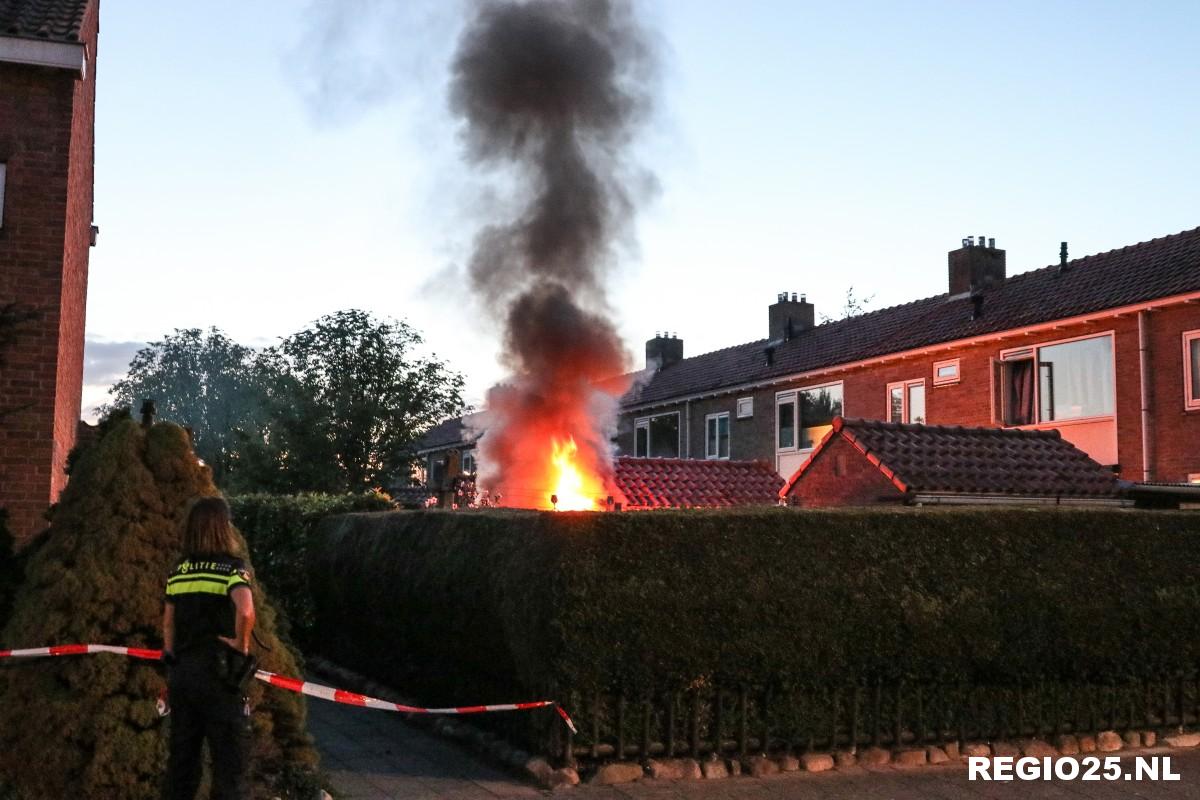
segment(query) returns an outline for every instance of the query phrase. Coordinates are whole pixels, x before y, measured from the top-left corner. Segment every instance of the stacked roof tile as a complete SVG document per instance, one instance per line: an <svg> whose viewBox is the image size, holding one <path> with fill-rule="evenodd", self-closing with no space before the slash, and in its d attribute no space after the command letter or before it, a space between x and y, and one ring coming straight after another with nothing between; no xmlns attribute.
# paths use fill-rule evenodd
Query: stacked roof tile
<svg viewBox="0 0 1200 800"><path fill-rule="evenodd" d="M80 41L80 33L85 13L91 0L0 0L0 37L9 37L35 39L59 42L76 43Z"/></svg>
<svg viewBox="0 0 1200 800"><path fill-rule="evenodd" d="M1122 486L1114 475L1052 430L1021 430L975 427L904 424L872 420L836 418L832 430L790 480L785 489L785 495L836 437L845 437L903 491L914 493L984 495L1015 495L1037 497L1115 497Z"/></svg>
<svg viewBox="0 0 1200 800"><path fill-rule="evenodd" d="M616 486L624 497L625 508L632 510L663 508L712 508L777 504L783 481L768 463L752 461L695 460L622 457L617 459L615 474Z"/></svg>
<svg viewBox="0 0 1200 800"><path fill-rule="evenodd" d="M765 357L765 339L686 359L661 370L649 380L640 382L622 399L625 406L639 406L830 367L907 350L1042 323L1200 290L1200 227L1185 232L1070 261L1064 270L1057 265L1013 276L982 293L981 315L974 319L971 297L940 295L814 327L776 344L770 364Z"/></svg>

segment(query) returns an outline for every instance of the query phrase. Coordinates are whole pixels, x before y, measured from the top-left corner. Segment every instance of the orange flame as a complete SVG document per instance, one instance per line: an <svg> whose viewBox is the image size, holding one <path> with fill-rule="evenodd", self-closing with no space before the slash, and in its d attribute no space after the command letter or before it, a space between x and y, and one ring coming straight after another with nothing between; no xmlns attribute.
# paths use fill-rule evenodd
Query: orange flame
<svg viewBox="0 0 1200 800"><path fill-rule="evenodd" d="M551 460L553 472L551 482L556 503L552 502L553 507L559 510L595 510L603 493L602 483L594 476L589 475L585 478L576 462L578 449L573 437L569 436L564 440L551 438L552 450Z"/></svg>

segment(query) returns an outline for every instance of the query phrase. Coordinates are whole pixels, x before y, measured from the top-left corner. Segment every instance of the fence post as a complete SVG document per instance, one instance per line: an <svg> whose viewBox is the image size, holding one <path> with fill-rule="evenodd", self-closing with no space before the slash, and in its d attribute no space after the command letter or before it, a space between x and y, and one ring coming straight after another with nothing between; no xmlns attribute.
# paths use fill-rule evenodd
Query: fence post
<svg viewBox="0 0 1200 800"><path fill-rule="evenodd" d="M665 733L664 737L665 753L666 757L671 758L675 758L676 748L675 740L677 693L670 692L666 694L666 712L664 720Z"/></svg>
<svg viewBox="0 0 1200 800"><path fill-rule="evenodd" d="M651 755L651 735L652 713L653 704L650 698L646 696L642 703L642 721L641 740L639 749L643 759L648 759Z"/></svg>
<svg viewBox="0 0 1200 800"><path fill-rule="evenodd" d="M713 710L712 751L717 757L721 757L723 753L723 732L724 726L723 691L718 687L714 691Z"/></svg>
<svg viewBox="0 0 1200 800"><path fill-rule="evenodd" d="M853 752L857 751L859 736L859 731L858 727L860 706L861 702L861 688L856 681L852 691L852 704L850 720L850 735L849 749Z"/></svg>
<svg viewBox="0 0 1200 800"><path fill-rule="evenodd" d="M872 745L876 747L881 746L882 708L882 677L877 677L873 693L873 720Z"/></svg>
<svg viewBox="0 0 1200 800"><path fill-rule="evenodd" d="M739 689L739 695L738 699L739 707L739 718L738 749L739 755L745 756L747 751L748 727L748 693L746 688L743 684Z"/></svg>
<svg viewBox="0 0 1200 800"><path fill-rule="evenodd" d="M691 704L689 714L689 747L691 756L694 760L699 758L700 748L699 717L700 704L699 689L691 691Z"/></svg>
<svg viewBox="0 0 1200 800"><path fill-rule="evenodd" d="M617 697L616 722L616 756L619 761L625 758L625 749L626 745L625 734L626 710L626 699L623 692Z"/></svg>

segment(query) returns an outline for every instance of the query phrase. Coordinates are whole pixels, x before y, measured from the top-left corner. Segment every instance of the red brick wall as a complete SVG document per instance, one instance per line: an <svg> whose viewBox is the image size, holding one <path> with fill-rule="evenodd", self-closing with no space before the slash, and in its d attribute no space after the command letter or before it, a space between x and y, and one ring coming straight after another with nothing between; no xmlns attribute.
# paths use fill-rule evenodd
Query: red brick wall
<svg viewBox="0 0 1200 800"><path fill-rule="evenodd" d="M0 234L0 304L15 301L38 315L23 327L20 337L0 358L0 408L18 408L0 421L0 506L9 509L11 530L21 539L37 532L47 505L55 501L66 480L63 467L74 438L80 414L87 276L92 206L95 67L98 3L93 1L81 33L88 44L88 74L82 81L68 71L0 63L0 159L7 164L4 219Z"/></svg>
<svg viewBox="0 0 1200 800"><path fill-rule="evenodd" d="M860 452L838 433L820 452L801 478L793 486L788 495L798 505L807 507L897 504L903 500L903 494Z"/></svg>
<svg viewBox="0 0 1200 800"><path fill-rule="evenodd" d="M705 413L733 410L737 396L755 396L754 418L734 424L732 451L735 459L760 459L774 463L774 398L777 391L842 381L845 416L886 419L888 383L925 379L927 422L932 424L993 425L991 362L1004 350L1111 331L1115 340L1117 460L1123 479L1143 480L1139 361L1138 318L1135 313L1084 324L1068 325L1031 334L1017 332L988 342L831 372L752 391L745 390L691 403L692 457L703 457L703 422ZM1191 303L1149 313L1151 394L1153 437L1152 480L1181 482L1190 473L1200 473L1200 411L1184 412L1182 332L1200 329L1200 303ZM933 363L953 358L960 358L960 383L933 387ZM623 452L632 452L632 418L686 407L681 403L623 417L618 443Z"/></svg>

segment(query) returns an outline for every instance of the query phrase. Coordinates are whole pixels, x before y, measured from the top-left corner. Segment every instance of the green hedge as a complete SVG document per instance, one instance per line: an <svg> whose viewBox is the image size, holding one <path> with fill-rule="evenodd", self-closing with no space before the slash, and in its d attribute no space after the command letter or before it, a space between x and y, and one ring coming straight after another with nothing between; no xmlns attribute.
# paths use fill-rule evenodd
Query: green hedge
<svg viewBox="0 0 1200 800"><path fill-rule="evenodd" d="M390 502L383 495L336 495L318 494L284 495L252 494L229 497L229 502L236 525L247 541L257 572L256 578L268 587L277 608L283 611L290 638L304 650L312 644L313 609L305 568L308 547L319 522L327 516L360 511L379 511L391 508Z"/></svg>
<svg viewBox="0 0 1200 800"><path fill-rule="evenodd" d="M14 550L14 540L7 528L7 513L4 509L0 509L0 630L4 627L11 612L12 601L20 580L21 571Z"/></svg>
<svg viewBox="0 0 1200 800"><path fill-rule="evenodd" d="M422 511L350 515L328 519L312 547L310 570L321 650L343 664L391 681L434 702L492 701L563 689L675 690L715 681L722 685L862 680L946 680L998 685L1041 679L1074 681L1158 678L1200 664L1200 515L1184 512L1001 509L811 511L772 509L722 512L674 511L614 514Z"/></svg>

